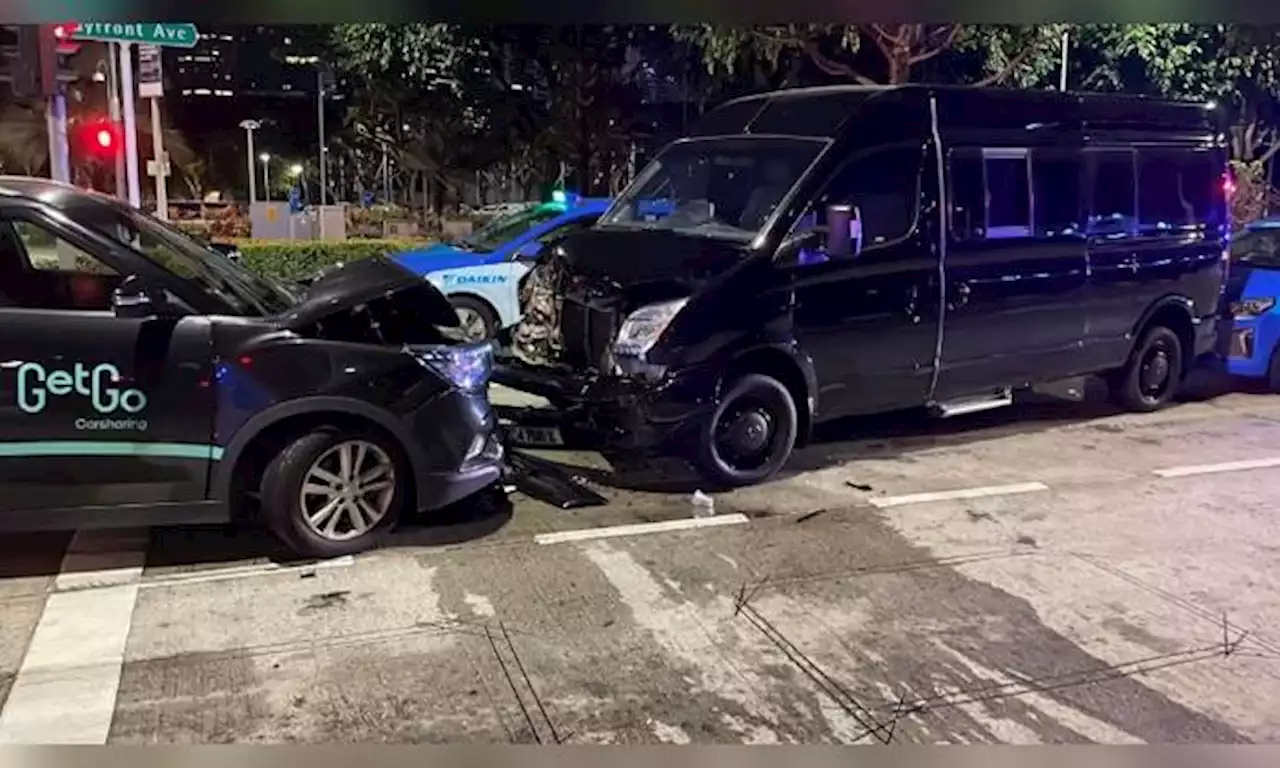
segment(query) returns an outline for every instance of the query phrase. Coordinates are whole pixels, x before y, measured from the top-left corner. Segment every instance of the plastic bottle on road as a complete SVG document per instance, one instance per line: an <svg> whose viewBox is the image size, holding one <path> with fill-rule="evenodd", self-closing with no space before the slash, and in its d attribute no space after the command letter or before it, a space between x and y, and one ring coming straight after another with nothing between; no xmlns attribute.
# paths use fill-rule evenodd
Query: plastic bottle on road
<svg viewBox="0 0 1280 768"><path fill-rule="evenodd" d="M700 490L695 490L692 496L693 513L694 517L709 517L715 515L714 503L714 499Z"/></svg>

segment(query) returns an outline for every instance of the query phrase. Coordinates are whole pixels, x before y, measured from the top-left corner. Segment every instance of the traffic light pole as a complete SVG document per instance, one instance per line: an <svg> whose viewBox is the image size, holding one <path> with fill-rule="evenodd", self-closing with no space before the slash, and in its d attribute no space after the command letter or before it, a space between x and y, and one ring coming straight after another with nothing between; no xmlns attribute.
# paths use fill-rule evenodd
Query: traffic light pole
<svg viewBox="0 0 1280 768"><path fill-rule="evenodd" d="M118 44L113 42L107 42L108 60L107 84L108 92L108 105L109 119L113 125L119 125L121 120L120 85L118 58ZM114 158L115 196L123 201L127 195L125 161L124 155L117 151Z"/></svg>
<svg viewBox="0 0 1280 768"><path fill-rule="evenodd" d="M70 183L70 169L66 117L66 101L64 93L56 93L48 98L47 115L49 150L50 179L64 183Z"/></svg>
<svg viewBox="0 0 1280 768"><path fill-rule="evenodd" d="M132 61L132 49L130 43L119 43L119 56L121 87L121 99L123 110L123 123L125 151L125 164L128 199L129 204L137 208L141 208L141 194L138 162L137 125L135 110L136 94Z"/></svg>

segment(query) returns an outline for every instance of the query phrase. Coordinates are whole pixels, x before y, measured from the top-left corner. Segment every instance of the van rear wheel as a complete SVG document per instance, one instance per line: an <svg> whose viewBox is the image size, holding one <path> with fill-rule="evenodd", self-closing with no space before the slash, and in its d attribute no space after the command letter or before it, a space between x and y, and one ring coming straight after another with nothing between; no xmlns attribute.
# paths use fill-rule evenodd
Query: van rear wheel
<svg viewBox="0 0 1280 768"><path fill-rule="evenodd" d="M1149 412L1157 410L1169 404L1177 394L1183 378L1184 352L1181 340L1173 330L1163 326L1157 326L1148 330L1133 351L1125 367L1114 374L1110 383L1113 400L1128 410L1138 412Z"/></svg>
<svg viewBox="0 0 1280 768"><path fill-rule="evenodd" d="M734 381L730 386L699 435L694 462L701 476L715 487L735 487L749 485L766 480L784 466L792 454L798 432L798 414L796 405L788 389L774 378L760 374L748 374Z"/></svg>

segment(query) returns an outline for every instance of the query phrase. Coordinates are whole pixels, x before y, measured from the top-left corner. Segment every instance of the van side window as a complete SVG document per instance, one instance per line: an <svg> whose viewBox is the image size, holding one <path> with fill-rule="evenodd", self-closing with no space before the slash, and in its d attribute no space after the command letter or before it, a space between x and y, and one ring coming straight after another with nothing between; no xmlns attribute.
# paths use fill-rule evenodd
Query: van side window
<svg viewBox="0 0 1280 768"><path fill-rule="evenodd" d="M1028 150L1022 149L984 149L983 154L986 183L987 209L987 239L994 239L1031 236L1032 228L1032 213L1031 182Z"/></svg>
<svg viewBox="0 0 1280 768"><path fill-rule="evenodd" d="M1115 236L1135 233L1136 227L1136 192L1133 150L1090 150L1086 152L1091 201L1086 233L1095 236Z"/></svg>
<svg viewBox="0 0 1280 768"><path fill-rule="evenodd" d="M1183 148L1142 148L1137 151L1138 209L1138 222L1140 231L1151 234L1193 228L1216 218L1214 211L1215 188L1220 182L1210 150Z"/></svg>
<svg viewBox="0 0 1280 768"><path fill-rule="evenodd" d="M1032 175L1036 238L1046 238L1079 235L1084 229L1083 165L1080 150L1034 149L1032 155Z"/></svg>
<svg viewBox="0 0 1280 768"><path fill-rule="evenodd" d="M798 221L794 231L824 223L826 205L850 203L857 206L861 215L864 247L871 247L902 238L914 229L918 213L923 151L919 146L880 148L852 160L836 173L816 202Z"/></svg>
<svg viewBox="0 0 1280 768"><path fill-rule="evenodd" d="M957 149L949 153L949 173L950 227L955 240L962 241L984 238L986 233L986 183L981 150Z"/></svg>
<svg viewBox="0 0 1280 768"><path fill-rule="evenodd" d="M1028 150L1019 148L987 148L983 149L956 149L949 155L950 193L950 217L952 234L958 240L998 239L1030 236L1032 232L1033 208L1029 155Z"/></svg>

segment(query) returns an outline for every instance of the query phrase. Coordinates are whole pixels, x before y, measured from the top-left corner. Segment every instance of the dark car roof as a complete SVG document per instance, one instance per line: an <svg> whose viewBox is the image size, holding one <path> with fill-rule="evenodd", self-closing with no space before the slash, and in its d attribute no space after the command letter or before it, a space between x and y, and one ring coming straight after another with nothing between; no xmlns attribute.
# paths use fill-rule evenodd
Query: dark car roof
<svg viewBox="0 0 1280 768"><path fill-rule="evenodd" d="M44 178L17 176L0 176L0 196L24 198L30 200L38 201L59 209L72 209L93 206L119 207L122 203L115 199L104 194L89 190L82 189L66 183Z"/></svg>

